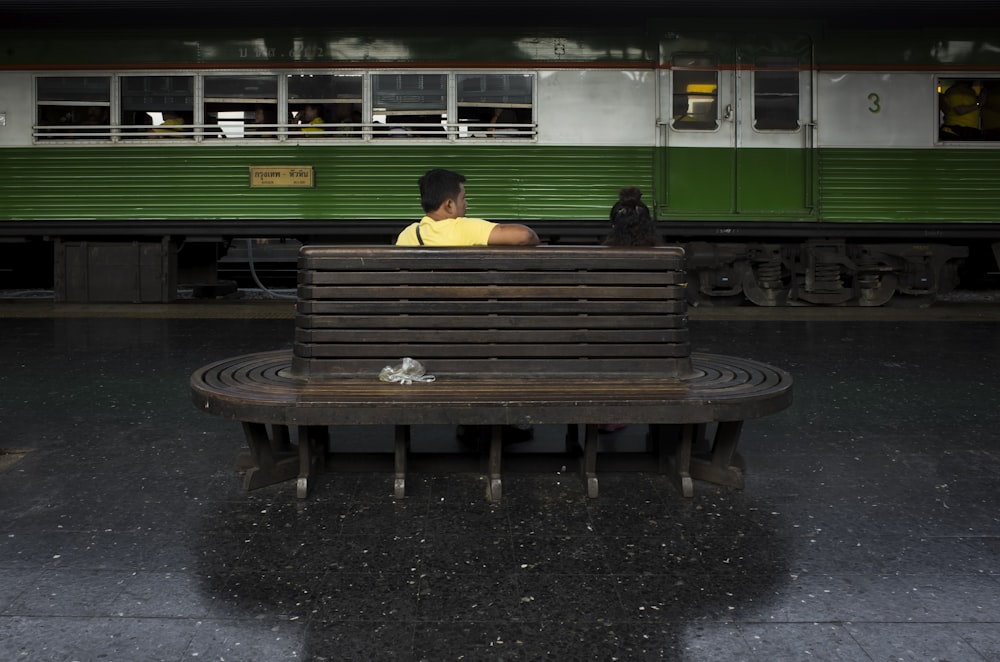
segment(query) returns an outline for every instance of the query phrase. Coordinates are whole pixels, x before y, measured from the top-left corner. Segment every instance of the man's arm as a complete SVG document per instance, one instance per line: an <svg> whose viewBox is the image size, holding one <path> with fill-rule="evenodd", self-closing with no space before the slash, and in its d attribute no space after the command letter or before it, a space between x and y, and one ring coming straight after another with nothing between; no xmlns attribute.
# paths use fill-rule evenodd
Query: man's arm
<svg viewBox="0 0 1000 662"><path fill-rule="evenodd" d="M534 230L522 224L512 224L505 223L494 226L488 238L488 245L524 245L531 246L539 244L540 240Z"/></svg>

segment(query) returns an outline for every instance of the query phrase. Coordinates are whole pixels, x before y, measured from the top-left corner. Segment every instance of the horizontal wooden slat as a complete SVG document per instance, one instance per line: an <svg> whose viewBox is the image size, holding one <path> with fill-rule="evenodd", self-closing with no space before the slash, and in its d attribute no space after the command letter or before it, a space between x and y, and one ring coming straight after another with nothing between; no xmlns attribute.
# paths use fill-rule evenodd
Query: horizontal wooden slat
<svg viewBox="0 0 1000 662"><path fill-rule="evenodd" d="M476 250L454 247L306 246L301 249L299 263L300 269L343 271L426 270L444 271L456 269L489 269L500 272L533 270L552 271L579 271L583 267L590 271L613 270L633 271L658 270L684 270L684 251L678 247L641 248L548 246L530 247L487 247Z"/></svg>
<svg viewBox="0 0 1000 662"><path fill-rule="evenodd" d="M438 270L349 271L309 269L301 274L303 285L324 285L365 286L405 284L414 285L452 285L459 281L466 285L485 284L502 284L512 286L528 284L543 285L605 286L626 284L633 286L679 285L686 283L686 274L682 270L649 272L616 270L602 271L551 271L529 270L514 271Z"/></svg>
<svg viewBox="0 0 1000 662"><path fill-rule="evenodd" d="M503 330L451 328L427 329L384 328L359 330L309 329L296 329L295 341L304 344L331 345L356 345L360 343L393 343L404 337L413 345L425 344L432 347L439 346L449 347L459 345L484 346L483 354L490 352L494 346L506 344L515 345L532 345L539 344L560 345L580 344L581 348L604 344L627 345L683 343L688 341L688 329L609 329L605 330L579 329L507 329Z"/></svg>
<svg viewBox="0 0 1000 662"><path fill-rule="evenodd" d="M684 300L631 301L599 300L567 300L546 302L544 309L540 309L539 303L507 300L497 300L421 301L417 307L410 301L385 301L331 302L300 300L298 304L299 315L375 314L454 315L468 314L485 315L517 315L530 316L540 314L578 315L585 316L593 315L666 314L685 315L687 306Z"/></svg>
<svg viewBox="0 0 1000 662"><path fill-rule="evenodd" d="M575 375L577 380L644 374L657 374L666 377L689 372L689 355L623 358L614 356L582 358L546 356L516 356L492 360L488 363L477 361L475 357L454 353L450 356L423 358L422 362L428 373L450 379L482 377L488 375L495 379L508 379L513 385L527 376ZM343 378L374 379L385 366L399 364L401 357L385 359L383 354L373 357L366 355L340 357L305 357L296 355L292 363L292 370L298 378L309 380L339 379Z"/></svg>
<svg viewBox="0 0 1000 662"><path fill-rule="evenodd" d="M494 365L493 370L502 371L500 364L504 359L529 357L554 361L561 358L585 360L591 358L618 358L622 359L684 356L688 354L687 346L679 343L599 344L557 343L537 344L492 343L488 345L462 343L446 345L431 345L415 343L392 343L365 342L354 344L295 344L296 354L304 358L317 357L342 357L346 360L356 357L372 357L384 359L400 358L406 356L426 362L438 357L455 358L484 359Z"/></svg>
<svg viewBox="0 0 1000 662"><path fill-rule="evenodd" d="M623 285L594 287L580 286L535 286L521 285L513 286L497 283L497 284L424 286L417 285L333 286L299 286L299 294L301 298L317 300L392 299L445 299L449 300L508 299L544 301L566 299L578 300L597 299L612 299L659 300L683 297L684 291L683 287L670 286L664 287L658 286L634 287Z"/></svg>
<svg viewBox="0 0 1000 662"><path fill-rule="evenodd" d="M465 329L521 329L528 327L535 329L621 329L624 321L619 314L562 316L538 314L540 315L514 317L495 314L474 315L452 314L445 316L434 314L392 314L376 315L328 314L324 315L298 315L296 322L297 329L334 329L355 330L393 328L420 329L458 328ZM637 314L628 316L627 323L631 329L673 329L686 327L687 318L676 314Z"/></svg>

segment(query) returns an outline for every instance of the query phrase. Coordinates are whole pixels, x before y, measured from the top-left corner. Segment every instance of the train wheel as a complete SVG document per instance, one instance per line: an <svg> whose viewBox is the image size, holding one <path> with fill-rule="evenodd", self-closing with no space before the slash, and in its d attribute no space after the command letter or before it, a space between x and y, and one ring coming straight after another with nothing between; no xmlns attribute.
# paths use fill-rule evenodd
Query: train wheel
<svg viewBox="0 0 1000 662"><path fill-rule="evenodd" d="M872 282L872 287L861 287L858 305L869 307L882 306L892 299L896 291L898 280L894 274L887 274Z"/></svg>

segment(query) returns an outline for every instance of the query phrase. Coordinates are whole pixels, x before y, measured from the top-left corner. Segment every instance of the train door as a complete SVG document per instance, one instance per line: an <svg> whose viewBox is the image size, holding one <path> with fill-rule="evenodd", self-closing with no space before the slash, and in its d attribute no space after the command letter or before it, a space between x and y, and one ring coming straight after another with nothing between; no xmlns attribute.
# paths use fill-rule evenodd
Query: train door
<svg viewBox="0 0 1000 662"><path fill-rule="evenodd" d="M767 220L809 215L812 205L811 161L812 123L811 42L807 36L749 36L705 35L695 38L672 35L661 43L660 93L661 157L659 163L657 199L659 218Z"/></svg>

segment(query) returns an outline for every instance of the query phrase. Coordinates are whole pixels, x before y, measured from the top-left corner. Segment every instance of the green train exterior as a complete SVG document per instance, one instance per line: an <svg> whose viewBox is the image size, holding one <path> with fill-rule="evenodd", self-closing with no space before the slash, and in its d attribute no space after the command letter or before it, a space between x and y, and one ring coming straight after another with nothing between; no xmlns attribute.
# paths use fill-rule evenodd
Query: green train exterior
<svg viewBox="0 0 1000 662"><path fill-rule="evenodd" d="M449 167L467 174L471 215L532 223L548 241L598 242L620 186L640 186L669 240L686 246L693 301L878 305L899 298L925 301L955 285L962 259L995 249L1000 228L1000 141L941 138L941 92L958 79L970 79L983 99L1000 79L1000 32L978 29L871 31L833 30L817 22L745 24L703 30L704 24L655 19L637 29L591 28L479 29L459 42L420 31L334 28L128 31L0 32L0 229L3 237L173 237L177 239L284 236L330 240L390 240L397 229L421 215L415 181L429 167ZM308 168L311 185L254 185L250 168ZM168 105L185 111L184 129L170 136L134 120L148 110L159 124ZM321 132L303 132L293 116L314 101L331 114ZM262 105L276 112L266 137L250 133L251 112ZM98 106L101 124L83 124L84 111ZM506 126L493 126L488 110L506 110Z"/></svg>

